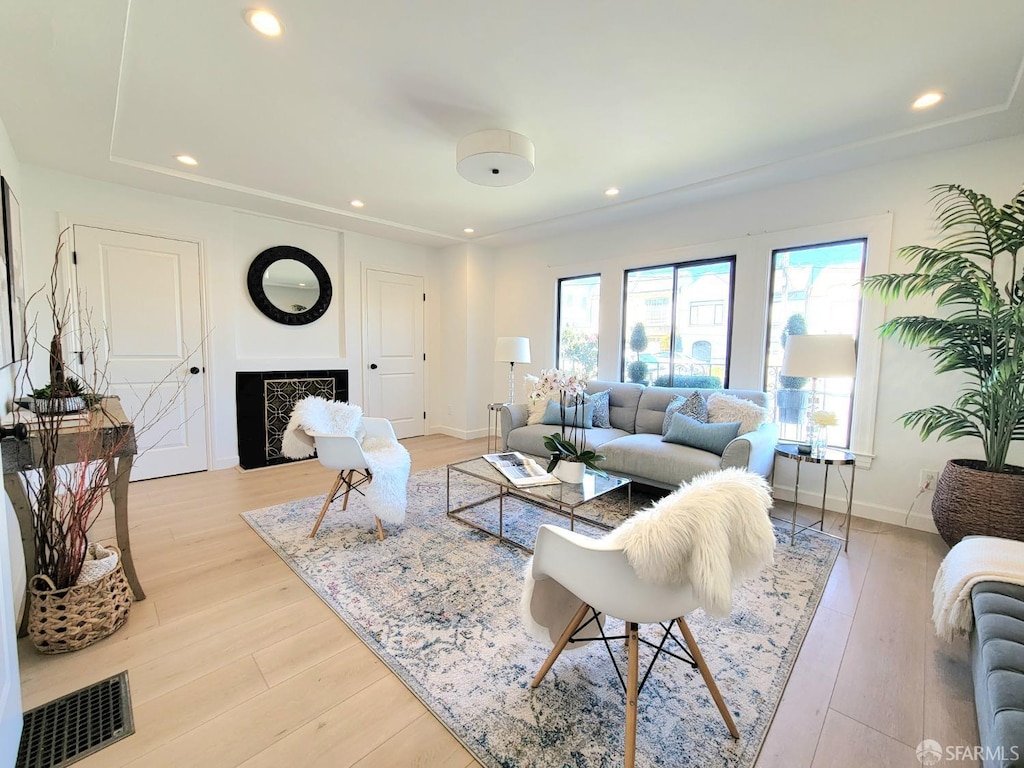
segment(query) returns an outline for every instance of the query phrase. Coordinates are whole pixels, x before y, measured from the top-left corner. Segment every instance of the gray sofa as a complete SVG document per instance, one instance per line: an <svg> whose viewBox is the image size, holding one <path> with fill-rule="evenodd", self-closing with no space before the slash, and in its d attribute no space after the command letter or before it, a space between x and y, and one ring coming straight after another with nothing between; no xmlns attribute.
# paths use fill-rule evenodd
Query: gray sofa
<svg viewBox="0 0 1024 768"><path fill-rule="evenodd" d="M971 655L980 740L985 749L982 756L984 768L1024 768L1024 587L998 582L982 582L973 587L972 596L975 624L971 637Z"/></svg>
<svg viewBox="0 0 1024 768"><path fill-rule="evenodd" d="M695 390L660 387L647 387L637 384L600 381L590 381L586 390L591 395L610 389L610 428L592 428L585 430L586 446L605 455L602 469L658 488L671 489L701 473L729 467L742 467L769 477L779 432L777 425L769 423L754 431L739 436L728 444L722 456L695 448L662 441L662 429L666 408L676 395L688 395ZM525 404L511 404L504 407L501 414L502 437L505 449L541 457L549 455L543 444L543 437L558 431L558 427L543 424L527 425L527 408ZM699 389L704 396L721 392L753 401L764 407L768 406L766 394L760 391Z"/></svg>

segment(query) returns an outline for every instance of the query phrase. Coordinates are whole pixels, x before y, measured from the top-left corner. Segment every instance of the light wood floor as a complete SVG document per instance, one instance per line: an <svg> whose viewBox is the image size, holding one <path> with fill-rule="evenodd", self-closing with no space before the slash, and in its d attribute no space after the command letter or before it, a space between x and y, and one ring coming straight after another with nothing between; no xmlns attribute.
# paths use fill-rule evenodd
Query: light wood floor
<svg viewBox="0 0 1024 768"><path fill-rule="evenodd" d="M129 671L137 733L79 763L85 768L100 766L304 766L380 768L477 765L471 756L239 517L240 512L326 492L332 478L317 462L306 462L247 473L229 470L133 483L130 494L131 532L135 561L149 598L134 605L128 624L113 636L83 651L58 657L40 656L25 639L19 645L24 704L27 709L124 669ZM930 585L945 548L936 536L856 519L848 556L841 553L758 761L758 767L918 766L913 749L925 737L943 744L975 745L978 740L965 643L943 645L930 632ZM441 435L407 440L415 471L483 453L485 440L464 442ZM96 532L112 537L112 523L101 519Z"/></svg>

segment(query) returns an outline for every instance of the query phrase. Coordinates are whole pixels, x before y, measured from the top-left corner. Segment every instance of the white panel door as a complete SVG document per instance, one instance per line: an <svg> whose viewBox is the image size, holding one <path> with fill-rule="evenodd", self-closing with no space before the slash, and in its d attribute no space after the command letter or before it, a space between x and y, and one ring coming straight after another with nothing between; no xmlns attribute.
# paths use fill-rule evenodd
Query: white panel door
<svg viewBox="0 0 1024 768"><path fill-rule="evenodd" d="M366 317L365 398L364 409L367 415L387 418L392 424L399 439L425 434L424 389L424 298L422 277L367 269L366 278Z"/></svg>
<svg viewBox="0 0 1024 768"><path fill-rule="evenodd" d="M83 338L87 372L92 368L88 358L94 351L98 368L105 367L109 393L119 395L125 411L137 426L140 456L132 471L133 480L187 473L207 469L199 256L197 243L75 225L74 230L77 291L95 336Z"/></svg>
<svg viewBox="0 0 1024 768"><path fill-rule="evenodd" d="M21 552L20 534L10 500L4 492L4 506L3 515L0 519L0 608L0 765L15 765L19 746L23 720L21 708L21 692L16 638L17 626L14 607L13 580L13 570L18 569L19 576L24 573L24 562Z"/></svg>

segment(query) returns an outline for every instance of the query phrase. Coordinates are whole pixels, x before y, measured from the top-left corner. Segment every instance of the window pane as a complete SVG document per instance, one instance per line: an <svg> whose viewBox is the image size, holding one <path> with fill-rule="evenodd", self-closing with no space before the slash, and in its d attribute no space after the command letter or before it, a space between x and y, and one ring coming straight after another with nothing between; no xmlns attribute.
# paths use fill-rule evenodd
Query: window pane
<svg viewBox="0 0 1024 768"><path fill-rule="evenodd" d="M765 386L774 408L782 439L799 442L808 441L808 422L810 413L818 409L832 411L836 416L839 424L828 428L829 445L842 448L849 448L853 393L853 379L818 379L815 403L811 382L804 379L780 377L785 341L791 334L845 334L857 336L861 307L860 281L863 274L866 240L856 240L772 252L772 292L769 313L769 345L766 360Z"/></svg>
<svg viewBox="0 0 1024 768"><path fill-rule="evenodd" d="M600 292L600 275L559 279L558 314L559 329L557 356L557 367L562 370L578 373L588 379L597 377Z"/></svg>
<svg viewBox="0 0 1024 768"><path fill-rule="evenodd" d="M727 380L729 347L729 322L733 288L732 281L734 258L729 258L627 271L624 319L623 380L663 386L723 386Z"/></svg>

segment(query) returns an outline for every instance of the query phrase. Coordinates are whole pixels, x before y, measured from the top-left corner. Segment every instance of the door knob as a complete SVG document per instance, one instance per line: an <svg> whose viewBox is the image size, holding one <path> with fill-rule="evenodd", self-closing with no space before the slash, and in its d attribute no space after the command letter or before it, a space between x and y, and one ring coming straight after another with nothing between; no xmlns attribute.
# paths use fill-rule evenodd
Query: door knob
<svg viewBox="0 0 1024 768"><path fill-rule="evenodd" d="M195 366L192 366L188 371L192 374L197 374L200 372L200 368Z"/></svg>
<svg viewBox="0 0 1024 768"><path fill-rule="evenodd" d="M371 370L376 370L378 367L379 366L375 363L371 363L369 367L370 367Z"/></svg>

